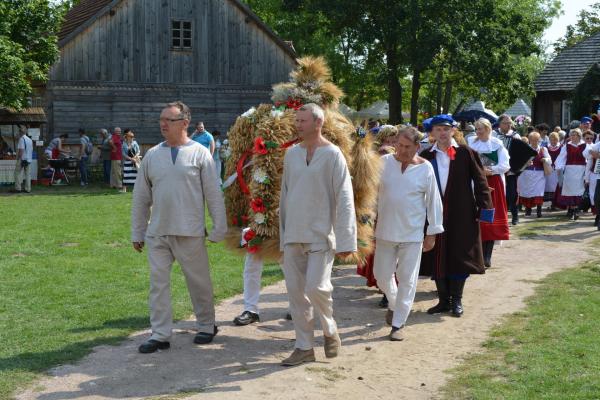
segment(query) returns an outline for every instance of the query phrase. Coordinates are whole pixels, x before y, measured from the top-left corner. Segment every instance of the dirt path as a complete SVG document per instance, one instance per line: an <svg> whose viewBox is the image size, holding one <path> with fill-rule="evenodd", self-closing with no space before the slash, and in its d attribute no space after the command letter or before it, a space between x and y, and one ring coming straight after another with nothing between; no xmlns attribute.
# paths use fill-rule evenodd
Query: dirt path
<svg viewBox="0 0 600 400"><path fill-rule="evenodd" d="M591 217L585 217L577 222L562 222L554 229L544 229L544 235L533 238L506 242L494 252L493 267L483 276L472 277L467 284L464 298L465 314L460 320L449 316L430 316L424 312L437 299L431 280L420 280L415 304L406 329L407 339L403 342L390 342L385 339L390 329L384 325L384 311L376 307L380 295L364 286L364 280L355 275L353 267L340 268L335 273L335 311L344 345L342 355L332 361L324 359L322 348L322 336L318 337L317 362L293 368L283 368L277 363L293 349L292 322L284 320L287 305L283 282L264 289L262 299L261 323L245 327L234 327L230 321L241 311L242 303L240 295L224 302L217 308L218 324L221 330L214 343L203 347L192 345L192 322L180 322L170 350L150 355L137 354L136 348L147 336L147 331L137 333L119 346L103 346L77 364L58 367L50 372L49 376L18 396L21 400L106 399L137 398L252 399L435 399L437 391L446 379L445 370L458 364L463 356L478 351L488 331L503 315L523 308L523 299L532 294L535 281L552 272L578 264L591 256L589 248L581 244L599 236L591 225Z"/></svg>

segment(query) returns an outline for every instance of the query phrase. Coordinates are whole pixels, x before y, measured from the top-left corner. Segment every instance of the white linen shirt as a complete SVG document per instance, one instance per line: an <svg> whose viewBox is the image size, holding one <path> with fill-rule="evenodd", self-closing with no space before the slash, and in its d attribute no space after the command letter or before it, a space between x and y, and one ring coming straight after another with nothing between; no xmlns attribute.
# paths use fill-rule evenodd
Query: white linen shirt
<svg viewBox="0 0 600 400"><path fill-rule="evenodd" d="M171 148L162 144L156 145L148 151L142 160L141 166L138 172L133 192L131 220L131 242L143 242L146 236L154 237L165 236L179 236L202 237L206 236L205 212L205 202L213 222L213 228L207 239L214 242L223 240L227 231L227 226L224 202L218 182L214 161L208 150L202 145L191 140L185 146L180 146L175 161L173 161Z"/></svg>
<svg viewBox="0 0 600 400"><path fill-rule="evenodd" d="M421 164L410 164L402 173L402 163L396 160L393 154L389 154L382 157L383 166L378 196L378 217L375 235L377 239L398 243L409 242L422 242L424 237L424 227L426 218L429 224L427 228L427 235L443 233L443 207L432 165L428 161Z"/></svg>
<svg viewBox="0 0 600 400"><path fill-rule="evenodd" d="M357 228L351 179L345 159L339 148L333 144L316 148L312 159L308 166L306 161L307 151L300 145L296 145L287 150L284 160L284 167L281 185L280 208L280 248L283 252L285 244L295 243L316 244L328 244L331 250L338 252L357 252Z"/></svg>
<svg viewBox="0 0 600 400"><path fill-rule="evenodd" d="M435 156L436 156L437 165L439 180L440 180L441 194L444 195L447 184L449 172L450 162L450 158L446 152L439 149L436 142L429 151L436 152ZM457 148L458 146L457 142L453 138L450 146Z"/></svg>

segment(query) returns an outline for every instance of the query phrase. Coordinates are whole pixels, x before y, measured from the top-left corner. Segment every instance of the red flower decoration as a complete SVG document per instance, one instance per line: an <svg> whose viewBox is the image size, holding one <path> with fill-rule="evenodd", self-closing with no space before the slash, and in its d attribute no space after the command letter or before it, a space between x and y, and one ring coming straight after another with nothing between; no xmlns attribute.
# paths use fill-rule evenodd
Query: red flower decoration
<svg viewBox="0 0 600 400"><path fill-rule="evenodd" d="M258 251L259 247L257 246L248 246L247 249L248 253L254 254Z"/></svg>
<svg viewBox="0 0 600 400"><path fill-rule="evenodd" d="M245 215L243 215L242 217L241 215L242 223L245 224L249 221L249 217Z"/></svg>
<svg viewBox="0 0 600 400"><path fill-rule="evenodd" d="M254 153L264 155L268 153L268 150L264 141L262 137L259 137L255 139L254 146Z"/></svg>
<svg viewBox="0 0 600 400"><path fill-rule="evenodd" d="M250 242L256 235L256 234L257 233L252 230L247 230L244 235L243 237L246 242Z"/></svg>
<svg viewBox="0 0 600 400"><path fill-rule="evenodd" d="M266 207L263 202L262 199L258 198L251 200L250 205L254 213L265 213L266 209Z"/></svg>
<svg viewBox="0 0 600 400"><path fill-rule="evenodd" d="M232 216L232 225L237 226L238 226L238 219L235 215L233 218Z"/></svg>
<svg viewBox="0 0 600 400"><path fill-rule="evenodd" d="M286 103L286 105L287 107L292 109L297 110L303 106L302 102L299 100L290 98Z"/></svg>

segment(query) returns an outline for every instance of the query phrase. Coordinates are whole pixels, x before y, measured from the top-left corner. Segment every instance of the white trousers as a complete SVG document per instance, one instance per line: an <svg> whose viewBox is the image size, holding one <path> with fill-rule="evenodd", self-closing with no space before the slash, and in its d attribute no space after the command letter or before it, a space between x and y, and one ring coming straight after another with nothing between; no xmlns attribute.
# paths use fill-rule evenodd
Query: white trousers
<svg viewBox="0 0 600 400"><path fill-rule="evenodd" d="M415 297L422 251L422 242L412 242L398 243L377 239L374 261L374 274L380 288L388 298L390 309L394 312L392 326L400 328L405 324L411 310ZM398 282L397 286L394 279L394 271Z"/></svg>
<svg viewBox="0 0 600 400"><path fill-rule="evenodd" d="M336 334L337 326L333 317L333 308L331 274L334 258L334 253L326 243L320 244L306 244L295 243L285 245L283 270L290 303L290 311L294 325L296 336L296 342L295 347L302 350L312 349L314 344L314 310L318 314L324 335L330 337Z"/></svg>
<svg viewBox="0 0 600 400"><path fill-rule="evenodd" d="M258 305L260 296L262 272L264 263L261 257L253 254L247 253L245 257L243 277L244 281L244 290L243 294L244 300L244 311L249 311L258 314L259 310Z"/></svg>
<svg viewBox="0 0 600 400"><path fill-rule="evenodd" d="M209 269L209 263L204 237L170 236L162 236L158 237L147 237L146 241L150 268L150 291L149 295L150 313L150 319L152 330L151 340L168 341L172 333L172 309L170 291L170 280L172 263L177 260L181 266L186 282L196 318L199 331L212 334L215 322L215 312L213 298L213 289Z"/></svg>

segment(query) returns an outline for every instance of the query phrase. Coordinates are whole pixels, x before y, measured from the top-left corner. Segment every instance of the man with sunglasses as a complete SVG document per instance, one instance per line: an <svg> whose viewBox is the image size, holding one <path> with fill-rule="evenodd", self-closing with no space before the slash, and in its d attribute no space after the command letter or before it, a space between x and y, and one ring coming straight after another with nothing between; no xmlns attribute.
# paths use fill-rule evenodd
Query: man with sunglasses
<svg viewBox="0 0 600 400"><path fill-rule="evenodd" d="M184 274L196 316L198 331L194 339L195 344L206 344L211 342L217 333L213 295L205 238L212 242L223 240L227 230L224 201L218 183L214 161L208 149L187 137L187 131L191 118L189 107L180 102L170 103L161 111L160 128L165 141L150 149L143 159L136 180L132 204L132 242L134 250L141 252L146 243L148 248L148 259L150 266L150 319L152 331L151 337L138 348L141 353L152 353L160 349L169 349L172 330L172 311L170 295L170 274L173 261L178 261ZM213 230L207 235L204 210L205 203L213 222Z"/></svg>

